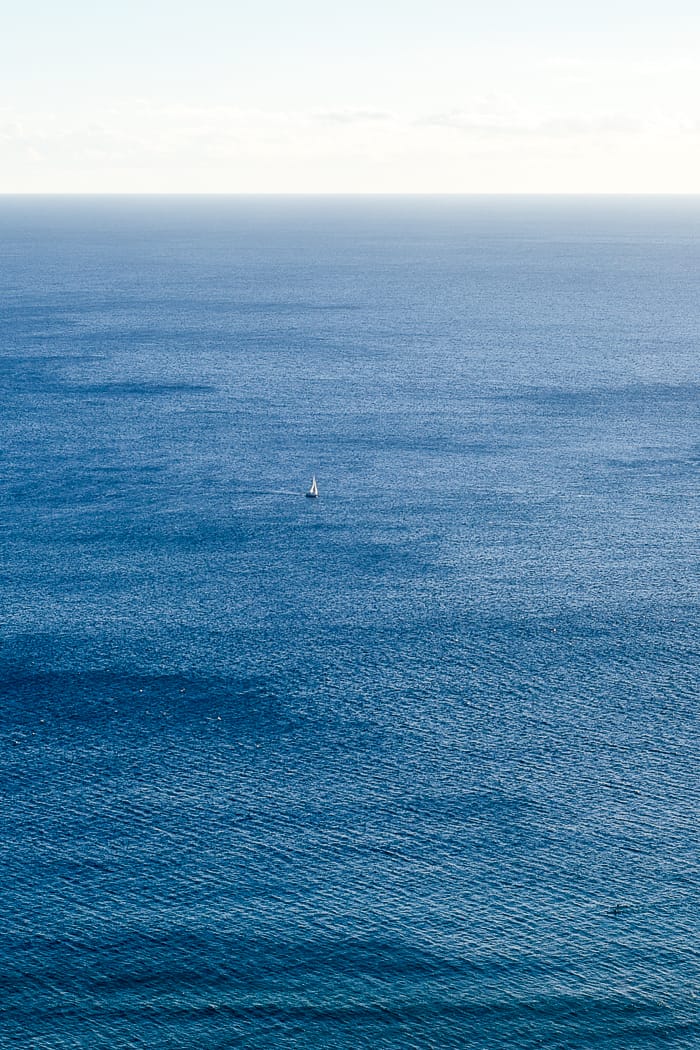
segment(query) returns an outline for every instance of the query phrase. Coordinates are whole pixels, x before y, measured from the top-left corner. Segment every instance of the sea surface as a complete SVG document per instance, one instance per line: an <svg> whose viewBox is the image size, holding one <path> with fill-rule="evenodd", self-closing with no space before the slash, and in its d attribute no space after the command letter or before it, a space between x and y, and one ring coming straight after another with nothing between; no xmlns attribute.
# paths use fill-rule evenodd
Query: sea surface
<svg viewBox="0 0 700 1050"><path fill-rule="evenodd" d="M371 1050L643 1050L700 1047L700 538L700 198L25 198L0 198L0 1047L39 1050L222 1050L227 1047ZM321 497L303 497L315 473Z"/></svg>

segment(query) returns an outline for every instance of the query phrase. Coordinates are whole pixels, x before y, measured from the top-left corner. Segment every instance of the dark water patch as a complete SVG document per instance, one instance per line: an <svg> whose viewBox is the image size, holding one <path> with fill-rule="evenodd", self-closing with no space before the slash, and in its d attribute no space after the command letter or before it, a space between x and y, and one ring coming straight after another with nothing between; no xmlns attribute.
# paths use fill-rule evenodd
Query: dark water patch
<svg viewBox="0 0 700 1050"><path fill-rule="evenodd" d="M610 406L616 403L635 403L640 406L646 403L657 409L663 403L671 401L678 405L686 404L693 409L697 409L700 392L700 386L697 382L679 383L666 382L644 383L633 383L611 386L541 387L519 390L515 396L515 400L551 403L560 403L563 407L567 406L585 408L595 406ZM494 400L513 402L513 395L492 395Z"/></svg>
<svg viewBox="0 0 700 1050"><path fill-rule="evenodd" d="M197 678L174 675L138 675L125 669L121 672L92 669L81 672L62 672L55 669L42 673L27 674L25 660L21 659L13 669L5 654L2 677L6 716L12 710L18 723L36 727L38 722L56 726L66 722L90 724L108 721L114 716L127 717L140 711L141 724L159 719L166 714L179 720L204 709L209 710L213 700L218 709L243 720L266 720L294 689L289 679L276 683L274 678ZM167 712L160 709L165 703Z"/></svg>
<svg viewBox="0 0 700 1050"><path fill-rule="evenodd" d="M104 383L85 383L66 391L78 394L119 398L123 397L152 397L197 394L208 393L214 388L209 385L186 383L127 382L106 382Z"/></svg>

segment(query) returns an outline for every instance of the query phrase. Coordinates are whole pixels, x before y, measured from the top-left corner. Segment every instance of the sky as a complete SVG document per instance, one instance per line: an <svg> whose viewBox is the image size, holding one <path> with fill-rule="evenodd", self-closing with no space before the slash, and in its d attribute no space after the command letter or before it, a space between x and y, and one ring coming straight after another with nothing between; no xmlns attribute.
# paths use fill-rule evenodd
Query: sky
<svg viewBox="0 0 700 1050"><path fill-rule="evenodd" d="M605 0L566 4L552 0L431 0L358 0L343 5L317 0L239 2L218 0L120 0L120 4L102 0L24 0L4 12L0 54L0 193L700 193L700 4L686 0Z"/></svg>

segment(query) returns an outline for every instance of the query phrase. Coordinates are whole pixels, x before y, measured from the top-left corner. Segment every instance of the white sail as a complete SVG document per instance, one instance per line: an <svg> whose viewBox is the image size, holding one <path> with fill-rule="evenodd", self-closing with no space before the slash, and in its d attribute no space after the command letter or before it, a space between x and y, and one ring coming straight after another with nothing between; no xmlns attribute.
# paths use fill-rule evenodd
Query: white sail
<svg viewBox="0 0 700 1050"><path fill-rule="evenodd" d="M315 476L313 476L311 486L309 490L306 494L309 497L318 497L318 491L317 484Z"/></svg>

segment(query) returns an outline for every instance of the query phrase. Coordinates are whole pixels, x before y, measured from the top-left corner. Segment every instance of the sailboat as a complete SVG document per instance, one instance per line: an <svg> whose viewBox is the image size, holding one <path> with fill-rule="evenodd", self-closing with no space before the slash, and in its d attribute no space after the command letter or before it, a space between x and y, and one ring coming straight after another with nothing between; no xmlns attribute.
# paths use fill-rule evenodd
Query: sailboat
<svg viewBox="0 0 700 1050"><path fill-rule="evenodd" d="M314 498L318 497L318 491L317 484L315 476L313 476L310 488L305 494L307 498Z"/></svg>

